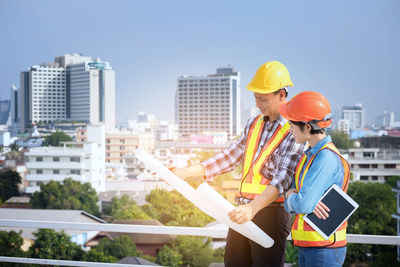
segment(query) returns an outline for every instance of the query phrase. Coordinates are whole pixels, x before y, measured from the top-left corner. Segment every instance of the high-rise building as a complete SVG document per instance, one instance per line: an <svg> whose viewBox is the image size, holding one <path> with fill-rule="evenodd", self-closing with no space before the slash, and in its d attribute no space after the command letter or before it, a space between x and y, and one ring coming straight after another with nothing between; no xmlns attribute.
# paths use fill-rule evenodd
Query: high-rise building
<svg viewBox="0 0 400 267"><path fill-rule="evenodd" d="M352 130L361 129L365 127L366 125L366 111L362 106L362 104L356 104L353 106L344 106L342 109L342 119L347 120L349 123L349 129Z"/></svg>
<svg viewBox="0 0 400 267"><path fill-rule="evenodd" d="M24 132L31 127L32 123L50 123L66 119L90 123L105 123L106 132L115 128L115 74L108 62L103 62L98 58L94 60L90 57L83 56L79 54L67 54L55 58L55 63L47 63L30 67L28 71L21 72L21 80L18 117L20 122L20 131Z"/></svg>
<svg viewBox="0 0 400 267"><path fill-rule="evenodd" d="M108 62L104 62L97 58L92 61L86 61L81 63L73 64L67 66L67 76L69 77L67 85L68 99L68 104L67 115L69 119L91 123L104 122L107 132L115 128L115 73Z"/></svg>
<svg viewBox="0 0 400 267"><path fill-rule="evenodd" d="M205 131L225 131L231 136L239 134L241 129L240 116L240 73L235 71L232 67L226 67L224 68L218 68L216 74L205 76L182 76L178 78L178 86L176 94L175 111L175 119L179 129L179 133L184 135L201 133Z"/></svg>
<svg viewBox="0 0 400 267"><path fill-rule="evenodd" d="M31 127L32 123L50 123L59 120L66 120L66 74L64 68L55 63L46 63L39 65L35 65L29 68L28 71L21 72L20 79L20 110L19 114L20 118L20 130L24 132Z"/></svg>

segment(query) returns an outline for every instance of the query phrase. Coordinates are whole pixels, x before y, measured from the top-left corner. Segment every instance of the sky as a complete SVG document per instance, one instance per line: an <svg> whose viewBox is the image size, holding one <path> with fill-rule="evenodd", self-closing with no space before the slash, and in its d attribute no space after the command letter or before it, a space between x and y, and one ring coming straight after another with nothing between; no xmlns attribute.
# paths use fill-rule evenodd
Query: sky
<svg viewBox="0 0 400 267"><path fill-rule="evenodd" d="M385 110L396 113L396 119L400 121L400 84L398 80L400 76L400 1L394 0L373 1L369 0L301 1L290 0L284 1L203 1L148 0L144 1L126 0L70 0L66 1L50 0L0 0L0 100L10 99L10 86L14 84L19 88L19 74L33 65L54 61L55 57L70 53L80 53L109 62L116 73L116 100L117 120L135 119L139 111L155 114L158 119L174 120L174 100L178 77L182 75L206 75L215 73L216 68L231 64L241 75L242 110L255 105L253 94L245 89L258 67L269 60L279 60L288 67L294 86L289 91L289 98L302 91L318 91L328 98L334 110L339 110L342 106L362 103L366 110L369 123Z"/></svg>

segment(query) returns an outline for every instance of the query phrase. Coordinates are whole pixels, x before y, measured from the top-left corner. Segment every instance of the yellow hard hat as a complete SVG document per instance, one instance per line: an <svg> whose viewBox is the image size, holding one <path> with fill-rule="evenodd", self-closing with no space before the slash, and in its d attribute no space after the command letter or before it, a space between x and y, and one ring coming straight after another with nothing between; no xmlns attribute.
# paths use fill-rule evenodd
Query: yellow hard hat
<svg viewBox="0 0 400 267"><path fill-rule="evenodd" d="M286 67L281 63L277 61L269 61L261 66L257 71L251 82L247 85L247 89L254 92L262 94L266 94L271 93L277 91L282 88L288 87L289 86L293 86L289 73Z"/></svg>

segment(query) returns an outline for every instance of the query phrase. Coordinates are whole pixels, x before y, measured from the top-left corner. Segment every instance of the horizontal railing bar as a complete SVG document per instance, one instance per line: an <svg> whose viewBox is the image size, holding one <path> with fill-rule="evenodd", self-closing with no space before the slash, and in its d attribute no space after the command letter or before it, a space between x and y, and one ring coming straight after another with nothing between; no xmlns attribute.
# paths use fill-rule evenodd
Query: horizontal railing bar
<svg viewBox="0 0 400 267"><path fill-rule="evenodd" d="M39 264L53 265L72 266L95 267L105 267L110 266L123 267L127 267L128 265L127 264L109 263L94 262L76 261L59 260L43 259L30 258L14 257L10 257L0 256L0 262L18 263ZM153 267L155 266L149 265L129 265L129 266L136 267Z"/></svg>
<svg viewBox="0 0 400 267"><path fill-rule="evenodd" d="M41 221L27 220L10 220L0 219L0 227L29 228L39 228L61 230L65 229L72 230L78 230L101 231L110 232L131 233L154 234L185 235L210 237L217 238L226 238L227 230L223 229L195 227L167 226L141 225L111 224L84 223L68 222ZM383 245L400 245L400 236L373 235L351 234L347 234L347 239L348 243L370 244ZM289 235L288 239L291 239Z"/></svg>
<svg viewBox="0 0 400 267"><path fill-rule="evenodd" d="M218 238L225 238L227 234L227 230L221 229L197 227L166 226L142 225L112 224L83 223L69 222L42 221L26 220L10 220L0 219L0 227L33 228L38 228L62 230L62 229L75 230L103 231L108 232L132 233L155 234L182 235L203 236Z"/></svg>

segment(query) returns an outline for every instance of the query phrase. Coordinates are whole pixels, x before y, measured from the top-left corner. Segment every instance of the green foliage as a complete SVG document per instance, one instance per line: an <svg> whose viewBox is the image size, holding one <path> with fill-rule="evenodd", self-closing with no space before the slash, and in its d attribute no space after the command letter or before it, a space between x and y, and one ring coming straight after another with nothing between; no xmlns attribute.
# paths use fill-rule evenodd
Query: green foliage
<svg viewBox="0 0 400 267"><path fill-rule="evenodd" d="M118 261L118 259L114 257L109 255L105 255L103 252L99 251L98 252L95 248L91 248L85 255L83 261L94 262L102 262L113 263Z"/></svg>
<svg viewBox="0 0 400 267"><path fill-rule="evenodd" d="M81 260L84 256L84 252L79 246L74 243L70 241L70 237L63 232L56 232L53 230L43 229L39 229L39 231L34 234L36 238L35 242L29 249L29 253L30 257L35 258L49 259L72 260Z"/></svg>
<svg viewBox="0 0 400 267"><path fill-rule="evenodd" d="M104 253L105 255L112 256L119 260L127 256L138 256L138 252L135 244L132 240L132 239L125 235L120 235L122 236L117 237L113 240L107 239L109 238L104 238L100 240L98 246L96 247L96 251Z"/></svg>
<svg viewBox="0 0 400 267"><path fill-rule="evenodd" d="M11 151L19 152L17 151L19 151L19 146L14 143L14 145L13 143L10 147Z"/></svg>
<svg viewBox="0 0 400 267"><path fill-rule="evenodd" d="M141 207L137 205L135 201L130 199L128 195L124 195L120 198L114 197L112 198L111 213L111 217L113 220L134 219L141 219L148 220L152 218L146 214L142 209Z"/></svg>
<svg viewBox="0 0 400 267"><path fill-rule="evenodd" d="M348 149L353 147L354 145L353 141L352 141L347 133L340 131L332 131L330 134L332 138L332 141L338 149Z"/></svg>
<svg viewBox="0 0 400 267"><path fill-rule="evenodd" d="M72 180L71 178L68 178L63 181L63 184L51 180L49 183L41 185L41 189L39 192L35 192L31 201L32 207L38 209L62 209L83 210L96 216L100 215L97 204L98 198L96 192L89 183L81 184L80 182Z"/></svg>
<svg viewBox="0 0 400 267"><path fill-rule="evenodd" d="M211 246L211 239L207 239L204 243L204 238L200 237L186 236L180 236L172 242L172 249L176 251L182 255L182 260L183 264L180 266L185 266L200 267L207 266L214 261L213 250Z"/></svg>
<svg viewBox="0 0 400 267"><path fill-rule="evenodd" d="M9 170L4 172L0 173L0 200L3 202L9 199L10 197L15 196L19 196L19 190L18 186L21 182L21 177L18 172L17 172Z"/></svg>
<svg viewBox="0 0 400 267"><path fill-rule="evenodd" d="M391 187L387 184L355 182L350 184L348 194L360 205L357 211L349 218L349 225L347 229L347 233L356 234L385 235L397 235L396 226L396 222L390 215L396 212L396 201L394 192L391 191ZM369 260L368 254L372 254L372 258L376 261L388 261L386 254L393 254L392 259L394 263L396 260L396 246L349 244L346 259L346 265L357 262L365 262ZM386 266L395 266L390 264ZM383 260L381 257L386 257Z"/></svg>
<svg viewBox="0 0 400 267"><path fill-rule="evenodd" d="M61 142L68 142L73 141L72 138L63 132L61 131L56 131L56 132L51 134L51 135L45 137L44 144L48 146L62 146Z"/></svg>
<svg viewBox="0 0 400 267"><path fill-rule="evenodd" d="M150 206L146 206L142 208L148 215L166 225L187 226L200 227L205 225L213 220L213 219L198 209L191 203L183 197L176 191L171 192L164 190L153 190L146 196L146 200L150 203Z"/></svg>
<svg viewBox="0 0 400 267"><path fill-rule="evenodd" d="M294 247L290 241L287 241L286 244L287 244L285 252L285 262L294 264L293 267L297 266L298 256L298 247Z"/></svg>
<svg viewBox="0 0 400 267"><path fill-rule="evenodd" d="M20 257L24 255L24 253L21 248L23 244L23 238L19 235L21 234L14 231L6 232L8 231L0 231L0 255L3 256L7 256Z"/></svg>
<svg viewBox="0 0 400 267"><path fill-rule="evenodd" d="M182 255L178 252L172 249L171 247L167 246L163 246L160 250L157 255L157 263L163 266L179 267L183 263L182 260Z"/></svg>
<svg viewBox="0 0 400 267"><path fill-rule="evenodd" d="M388 184L389 184L389 186L393 188L397 187L397 182L400 178L400 176L394 176L390 177L387 179L385 183Z"/></svg>

